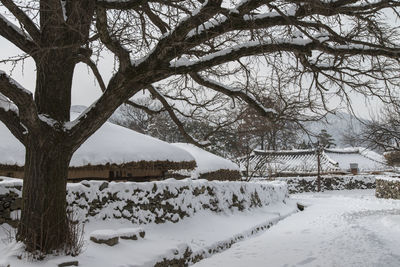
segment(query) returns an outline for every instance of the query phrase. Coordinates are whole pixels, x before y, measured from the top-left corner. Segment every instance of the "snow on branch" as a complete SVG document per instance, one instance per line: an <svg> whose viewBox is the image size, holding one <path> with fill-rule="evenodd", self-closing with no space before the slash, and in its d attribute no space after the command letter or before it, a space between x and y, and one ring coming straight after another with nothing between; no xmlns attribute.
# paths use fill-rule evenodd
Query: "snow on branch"
<svg viewBox="0 0 400 267"><path fill-rule="evenodd" d="M4 37L6 39L11 42L23 51L29 54L33 52L36 47L36 46L32 41L32 39L28 36L18 27L12 23L3 16L0 13L0 35Z"/></svg>
<svg viewBox="0 0 400 267"><path fill-rule="evenodd" d="M210 67L229 62L243 57L268 53L279 52L290 52L302 54L308 54L313 51L318 51L333 55L344 55L349 56L356 55L383 56L396 59L400 56L400 47L394 47L390 48L386 47L379 47L374 45L349 43L345 45L330 44L326 42L330 39L327 35L321 35L309 39L298 37L290 39L286 38L264 41L252 41L212 53L193 61L183 58L170 62L170 67L177 73L181 74L200 71Z"/></svg>
<svg viewBox="0 0 400 267"><path fill-rule="evenodd" d="M239 45L234 46L202 57L195 61L191 61L187 59L180 59L170 62L170 67L174 69L178 73L186 73L192 71L198 71L210 67L228 62L246 56L255 55L264 53L289 51L298 52L306 52L311 50L311 48L316 47L315 42L309 39L297 38L290 39L279 39L267 41L252 41ZM321 42L327 38L319 38Z"/></svg>
<svg viewBox="0 0 400 267"><path fill-rule="evenodd" d="M167 60L172 60L176 55L184 52L185 47L184 42L187 35L191 30L199 26L207 21L224 9L221 6L222 0L209 0L211 1L206 1L197 9L193 11L191 15L186 17L182 19L175 29L168 33L164 34L154 49L153 49L143 58L132 62L132 66L136 67L142 63L154 60L157 60L165 62Z"/></svg>
<svg viewBox="0 0 400 267"><path fill-rule="evenodd" d="M40 41L40 33L38 29L31 19L15 4L13 0L0 0L0 1L14 16L24 27L29 34L32 39L36 41ZM21 30L20 29L16 27L19 32Z"/></svg>
<svg viewBox="0 0 400 267"><path fill-rule="evenodd" d="M17 116L18 114L18 108L14 103L1 93L0 94L0 109L2 109L6 112L10 112L8 111L14 112Z"/></svg>
<svg viewBox="0 0 400 267"><path fill-rule="evenodd" d="M0 70L0 92L13 101L18 107L22 106L26 104L26 102L33 101L33 97L31 92L25 88L9 76L4 72Z"/></svg>
<svg viewBox="0 0 400 267"><path fill-rule="evenodd" d="M274 109L270 108L266 108L252 95L248 92L245 92L239 88L232 88L225 85L221 83L211 80L207 78L203 77L197 73L190 73L190 75L193 79L195 81L199 84L232 97L238 97L250 105L258 111L261 115L266 116L272 116L277 113Z"/></svg>
<svg viewBox="0 0 400 267"><path fill-rule="evenodd" d="M10 77L4 72L0 71L0 93L12 101L18 108L18 114L23 122L28 126L34 127L37 122L37 115L36 106L33 100L33 97L31 92L27 90ZM13 111L15 112L15 108L16 107L12 106Z"/></svg>

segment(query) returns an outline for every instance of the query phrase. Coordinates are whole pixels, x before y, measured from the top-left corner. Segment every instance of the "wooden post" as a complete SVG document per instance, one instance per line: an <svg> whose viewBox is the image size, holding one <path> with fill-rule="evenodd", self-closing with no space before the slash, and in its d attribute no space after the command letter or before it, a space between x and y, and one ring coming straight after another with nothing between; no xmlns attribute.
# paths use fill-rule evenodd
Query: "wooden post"
<svg viewBox="0 0 400 267"><path fill-rule="evenodd" d="M321 171L321 158L320 160L321 152L321 148L319 142L317 144L317 189L319 193L321 190L321 179L320 175Z"/></svg>

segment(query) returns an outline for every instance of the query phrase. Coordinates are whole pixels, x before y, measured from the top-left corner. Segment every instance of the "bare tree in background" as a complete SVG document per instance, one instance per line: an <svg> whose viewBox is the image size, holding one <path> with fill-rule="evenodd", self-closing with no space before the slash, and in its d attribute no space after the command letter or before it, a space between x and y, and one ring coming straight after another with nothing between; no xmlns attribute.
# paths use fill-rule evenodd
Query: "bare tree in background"
<svg viewBox="0 0 400 267"><path fill-rule="evenodd" d="M0 35L25 53L22 58L32 57L36 65L36 86L34 94L26 90L4 72L0 73L0 88L1 98L0 119L26 148L23 206L17 239L26 244L28 250L39 250L46 253L63 248L67 236L66 225L66 180L70 159L79 146L103 124L119 106L143 89L149 91L168 113L179 128L184 129L176 114L178 101L184 106L196 106L200 96L207 97L221 96L246 102L264 116L273 117L276 111L261 104L256 93L248 87L237 87L237 81L248 81L260 75L274 83L277 77L284 73L291 82L291 86L285 89L297 94L300 99L319 103L323 106L332 94L346 99L351 90L366 94L378 95L384 101L390 101L392 89L399 84L399 33L394 22L388 20L386 14L399 18L400 1L380 0L376 1L358 0L323 1L281 0L210 1L180 0L162 1L120 0L1 0ZM74 121L70 121L71 89L75 66L81 62L87 64L94 73L103 92L101 96ZM104 80L96 65L96 57L111 52L117 59L116 69L109 81ZM130 103L138 108L149 109L134 102ZM192 142L202 141L184 136Z"/></svg>
<svg viewBox="0 0 400 267"><path fill-rule="evenodd" d="M363 141L371 147L379 149L385 151L400 151L400 106L395 103L392 105L387 105L381 109L380 113L376 116L372 120L365 122L363 129L362 137Z"/></svg>
<svg viewBox="0 0 400 267"><path fill-rule="evenodd" d="M346 130L341 133L341 140L340 140L342 144L347 146L356 147L363 145L364 141L362 136L361 129L356 129L352 123L350 122L349 122L346 127Z"/></svg>

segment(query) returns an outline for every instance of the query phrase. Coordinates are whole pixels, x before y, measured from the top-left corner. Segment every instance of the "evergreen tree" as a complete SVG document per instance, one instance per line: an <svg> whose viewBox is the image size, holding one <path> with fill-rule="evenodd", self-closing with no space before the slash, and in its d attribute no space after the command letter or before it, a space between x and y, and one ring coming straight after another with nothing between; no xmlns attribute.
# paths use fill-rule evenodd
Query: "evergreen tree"
<svg viewBox="0 0 400 267"><path fill-rule="evenodd" d="M328 133L326 129L322 129L320 133L319 133L317 137L320 144L321 145L326 148L328 148L336 146L334 138Z"/></svg>

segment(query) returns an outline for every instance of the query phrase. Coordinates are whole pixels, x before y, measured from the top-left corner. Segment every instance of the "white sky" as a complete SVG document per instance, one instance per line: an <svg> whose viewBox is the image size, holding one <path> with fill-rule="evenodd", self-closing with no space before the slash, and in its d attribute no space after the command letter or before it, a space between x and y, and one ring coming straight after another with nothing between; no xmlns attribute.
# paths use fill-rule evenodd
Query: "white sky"
<svg viewBox="0 0 400 267"><path fill-rule="evenodd" d="M72 93L72 105L84 105L88 106L100 96L101 91L91 71L83 64L78 64L75 70ZM33 92L35 87L35 74L36 68L32 59L27 59L24 64L20 63L11 73L11 65L0 64L0 70L4 71L12 75L13 78L27 89ZM357 114L362 117L367 118L372 111L377 111L381 105L377 100L370 100L366 102L364 97L360 95L355 95L352 97L353 107ZM22 52L16 47L0 36L0 58L3 59L7 57L22 54ZM99 68L106 82L111 76L113 68L113 60L112 56L108 56L100 61ZM338 101L334 101L337 103L328 103L333 106L338 105Z"/></svg>

